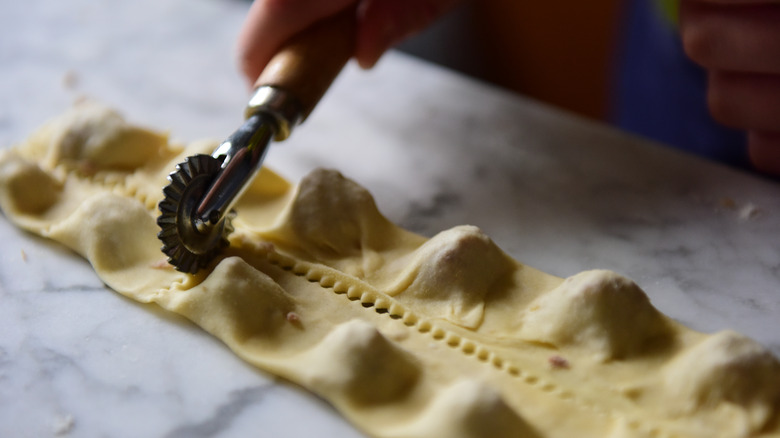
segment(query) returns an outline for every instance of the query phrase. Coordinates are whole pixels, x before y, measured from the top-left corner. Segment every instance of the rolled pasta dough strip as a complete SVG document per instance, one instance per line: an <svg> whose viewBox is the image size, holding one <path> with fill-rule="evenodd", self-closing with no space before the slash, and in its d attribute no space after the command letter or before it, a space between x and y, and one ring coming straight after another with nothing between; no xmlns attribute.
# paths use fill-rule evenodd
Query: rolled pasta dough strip
<svg viewBox="0 0 780 438"><path fill-rule="evenodd" d="M635 283L610 271L587 271L563 280L516 262L475 226L459 226L427 239L397 227L381 215L367 190L333 170L316 170L295 186L265 168L239 203L230 248L204 272L190 276L167 267L156 236L156 205L168 171L186 156L210 151L215 144L203 141L184 146L170 143L166 136L130 125L116 112L89 102L46 124L21 145L3 153L0 163L0 205L8 218L21 227L60 242L84 256L111 289L141 302L152 302L184 316L218 338L248 363L297 383L322 396L365 433L377 437L690 437L779 436L780 366L776 358L756 343L731 331L708 335L689 330L660 313Z"/></svg>

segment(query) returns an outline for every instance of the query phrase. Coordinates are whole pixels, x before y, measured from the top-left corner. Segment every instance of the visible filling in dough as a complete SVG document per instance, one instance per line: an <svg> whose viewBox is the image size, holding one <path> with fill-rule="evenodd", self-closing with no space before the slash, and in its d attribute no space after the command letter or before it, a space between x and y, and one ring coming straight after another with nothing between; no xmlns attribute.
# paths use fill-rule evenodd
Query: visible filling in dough
<svg viewBox="0 0 780 438"><path fill-rule="evenodd" d="M227 252L204 272L190 277L167 267L157 239L156 209L168 172L188 155L211 152L215 143L172 144L164 135L127 124L118 113L88 102L45 125L21 145L4 152L0 160L0 206L10 220L23 228L62 243L85 257L111 289L141 302L152 302L186 317L224 342L245 361L297 383L328 400L363 432L376 437L780 437L780 362L753 340L728 331L708 335L689 330L657 311L637 284L610 271L587 271L562 280L516 262L475 226L459 226L427 239L399 228L382 216L368 191L333 170L315 170L295 187L265 168L235 208L239 213Z"/></svg>

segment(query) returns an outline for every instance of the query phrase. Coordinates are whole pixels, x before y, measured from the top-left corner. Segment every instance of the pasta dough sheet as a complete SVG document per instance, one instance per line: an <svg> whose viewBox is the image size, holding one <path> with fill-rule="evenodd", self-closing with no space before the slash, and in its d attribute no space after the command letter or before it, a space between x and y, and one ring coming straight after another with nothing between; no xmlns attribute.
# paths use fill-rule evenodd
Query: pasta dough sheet
<svg viewBox="0 0 780 438"><path fill-rule="evenodd" d="M514 261L475 226L457 226L428 239L401 229L381 215L368 191L333 170L316 170L295 186L264 168L238 204L230 248L205 271L193 276L174 271L166 264L156 234L157 205L168 173L186 156L213 151L213 142L197 142L186 146L170 143L166 135L129 125L117 112L86 102L47 124L0 158L0 207L16 225L64 244L87 259L104 282L122 295L183 315L228 345L237 355L257 367L295 382L329 401L358 428L373 437L593 437L780 437L780 362L758 343L730 330L706 335L683 327L655 309L643 291L630 280L607 270L586 271L563 280Z"/></svg>

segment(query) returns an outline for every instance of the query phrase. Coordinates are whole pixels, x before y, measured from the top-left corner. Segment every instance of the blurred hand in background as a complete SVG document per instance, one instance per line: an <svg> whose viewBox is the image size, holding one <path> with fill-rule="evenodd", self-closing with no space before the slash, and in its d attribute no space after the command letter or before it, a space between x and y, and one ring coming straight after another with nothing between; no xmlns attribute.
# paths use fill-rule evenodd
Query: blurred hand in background
<svg viewBox="0 0 780 438"><path fill-rule="evenodd" d="M707 96L709 109L716 120L728 126L746 130L748 134L748 150L751 161L757 170L780 177L780 0L682 0L680 6L680 31L686 53L694 61L706 69L708 73Z"/></svg>

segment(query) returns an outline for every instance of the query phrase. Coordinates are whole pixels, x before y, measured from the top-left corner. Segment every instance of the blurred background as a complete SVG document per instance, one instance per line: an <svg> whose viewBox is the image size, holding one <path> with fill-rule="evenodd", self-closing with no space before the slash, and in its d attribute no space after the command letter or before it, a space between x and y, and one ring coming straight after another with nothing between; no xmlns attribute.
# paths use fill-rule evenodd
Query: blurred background
<svg viewBox="0 0 780 438"><path fill-rule="evenodd" d="M511 90L594 119L603 120L608 118L608 82L612 75L620 0L596 0L585 2L543 2L508 0L479 1L466 1L432 27L398 47L401 50Z"/></svg>
<svg viewBox="0 0 780 438"><path fill-rule="evenodd" d="M706 104L706 72L684 54L677 27L677 0L596 0L588 2L532 2L513 0L463 0L459 7L432 27L399 47L403 51L592 120L603 121L617 128L723 164L749 171L753 170L748 158L745 133L719 124L712 118Z"/></svg>

